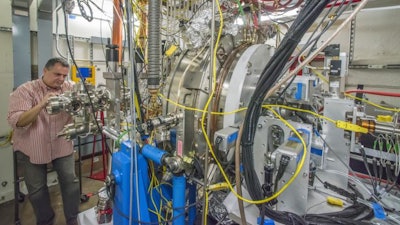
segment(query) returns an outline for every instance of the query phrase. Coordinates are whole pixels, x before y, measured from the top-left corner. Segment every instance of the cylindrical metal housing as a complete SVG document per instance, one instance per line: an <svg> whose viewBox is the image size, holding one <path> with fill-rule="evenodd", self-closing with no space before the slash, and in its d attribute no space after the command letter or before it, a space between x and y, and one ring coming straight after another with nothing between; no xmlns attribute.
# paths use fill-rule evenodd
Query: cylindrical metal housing
<svg viewBox="0 0 400 225"><path fill-rule="evenodd" d="M157 90L159 87L161 67L161 36L160 21L161 11L160 0L149 0L148 29L148 86L150 90Z"/></svg>

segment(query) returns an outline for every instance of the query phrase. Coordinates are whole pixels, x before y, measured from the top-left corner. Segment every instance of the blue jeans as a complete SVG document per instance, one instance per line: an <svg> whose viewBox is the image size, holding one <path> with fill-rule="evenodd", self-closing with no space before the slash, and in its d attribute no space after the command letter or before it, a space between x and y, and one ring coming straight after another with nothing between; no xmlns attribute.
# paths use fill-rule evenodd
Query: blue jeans
<svg viewBox="0 0 400 225"><path fill-rule="evenodd" d="M53 225L55 216L55 214L51 205L47 182L47 164L33 164L29 161L29 157L19 151L17 152L18 158L22 163L24 179L29 193L29 199L32 205L37 221L37 225ZM65 157L59 158L52 161L53 168L57 173L62 196L64 213L66 221L68 225L73 225L77 224L77 215L79 211L80 197L79 183L75 179L74 161L73 154Z"/></svg>

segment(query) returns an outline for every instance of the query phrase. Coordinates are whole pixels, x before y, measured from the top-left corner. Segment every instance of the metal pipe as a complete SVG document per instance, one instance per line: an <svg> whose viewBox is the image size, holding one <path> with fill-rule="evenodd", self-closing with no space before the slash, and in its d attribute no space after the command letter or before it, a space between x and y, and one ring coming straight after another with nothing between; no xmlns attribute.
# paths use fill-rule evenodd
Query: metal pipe
<svg viewBox="0 0 400 225"><path fill-rule="evenodd" d="M216 1L214 0L212 2L212 11L211 28L210 49L210 61L209 66L210 64L209 71L209 98L212 98L213 80L214 73L213 75L214 69L214 58L215 26L215 13ZM207 146L205 153L204 166L204 180L203 193L204 197L203 202L203 206L204 208L202 218L202 224L207 224L207 209L205 208L207 199L205 197L208 190L208 166L209 150ZM208 108L208 116L207 125L207 135L210 135L211 119L212 113L211 115L212 105L214 104L211 103ZM213 138L209 137L210 141Z"/></svg>
<svg viewBox="0 0 400 225"><path fill-rule="evenodd" d="M240 141L242 136L243 130L243 124L239 126L238 136L235 145L235 173L236 189L239 196L243 196L242 190L240 166ZM240 215L241 220L242 224L247 224L246 215L245 216L244 205L243 200L242 200L238 198L238 204Z"/></svg>
<svg viewBox="0 0 400 225"><path fill-rule="evenodd" d="M116 131L111 128L107 127L103 127L102 132L105 135L115 141L117 141L119 139L119 135L117 131Z"/></svg>
<svg viewBox="0 0 400 225"><path fill-rule="evenodd" d="M160 0L150 0L148 5L149 9L148 20L148 78L147 80L148 86L150 93L158 92L157 91L159 87L161 67L161 37L160 20L161 12Z"/></svg>
<svg viewBox="0 0 400 225"><path fill-rule="evenodd" d="M176 174L173 178L173 207L173 217L174 219L172 224L175 225L184 225L185 223L185 201L186 203L185 196L186 182L186 178L182 175L176 176Z"/></svg>
<svg viewBox="0 0 400 225"><path fill-rule="evenodd" d="M391 126L385 126L377 124L375 126L375 132L380 133L396 134L400 134L400 130L399 128L395 128Z"/></svg>
<svg viewBox="0 0 400 225"><path fill-rule="evenodd" d="M134 18L132 10L132 4L130 1L126 0L126 5L127 10L126 15L128 26L127 33L128 41L127 39L129 52L130 66L128 69L128 86L131 91L129 92L130 106L130 113L133 121L133 125L130 130L129 139L133 141L130 147L130 155L133 160L130 166L131 173L136 175L130 177L130 183L131 191L130 189L129 210L129 224L132 224L133 220L133 213L132 211L134 202L133 201L133 194L135 194L137 214L137 220L141 222L142 218L140 204L141 200L144 196L140 196L139 191L139 181L138 154L138 148L135 137L137 124L136 115L136 108L134 103L135 85L134 75L135 61L135 51L132 49L135 49L134 43L131 41L134 40ZM135 187L132 186L135 182Z"/></svg>

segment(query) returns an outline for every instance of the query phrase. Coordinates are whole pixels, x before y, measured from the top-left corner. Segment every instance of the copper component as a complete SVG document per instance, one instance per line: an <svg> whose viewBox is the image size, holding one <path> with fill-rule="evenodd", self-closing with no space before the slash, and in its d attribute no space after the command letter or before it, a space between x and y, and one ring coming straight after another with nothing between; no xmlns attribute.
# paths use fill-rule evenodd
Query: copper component
<svg viewBox="0 0 400 225"><path fill-rule="evenodd" d="M361 120L360 124L359 125L363 127L368 129L369 132L374 132L375 130L375 121L371 120Z"/></svg>
<svg viewBox="0 0 400 225"><path fill-rule="evenodd" d="M112 44L117 45L119 50L118 65L121 65L122 59L122 20L121 18L123 17L122 12L120 6L121 3L120 0L114 0L113 3L114 3L113 18L112 40Z"/></svg>

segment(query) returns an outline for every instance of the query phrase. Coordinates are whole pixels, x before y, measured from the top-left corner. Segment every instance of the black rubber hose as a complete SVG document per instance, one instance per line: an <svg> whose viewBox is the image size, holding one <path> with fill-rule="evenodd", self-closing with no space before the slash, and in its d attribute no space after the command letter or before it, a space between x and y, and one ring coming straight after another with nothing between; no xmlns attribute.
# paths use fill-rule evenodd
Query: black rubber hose
<svg viewBox="0 0 400 225"><path fill-rule="evenodd" d="M253 156L253 144L256 127L264 97L269 90L278 78L287 62L298 44L305 33L320 14L325 7L330 1L328 0L323 0L321 1L308 1L300 12L293 24L289 29L281 44L272 58L267 64L262 73L248 107L244 122L244 126L243 135L241 140L243 153L242 156L242 160L244 167L244 174L247 187L251 198L255 200L259 200L263 198L261 186L254 169Z"/></svg>

